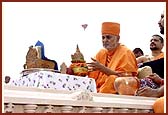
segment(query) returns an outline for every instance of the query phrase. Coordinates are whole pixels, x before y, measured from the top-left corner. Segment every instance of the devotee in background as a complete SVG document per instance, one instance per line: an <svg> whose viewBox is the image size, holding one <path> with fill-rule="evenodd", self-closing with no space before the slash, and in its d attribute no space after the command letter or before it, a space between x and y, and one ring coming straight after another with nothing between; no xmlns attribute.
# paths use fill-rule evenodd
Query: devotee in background
<svg viewBox="0 0 168 115"><path fill-rule="evenodd" d="M141 48L135 48L133 51L134 54L136 58L137 58L144 55L144 54Z"/></svg>
<svg viewBox="0 0 168 115"><path fill-rule="evenodd" d="M138 88L137 95L141 96L154 97L158 97L158 98L153 105L154 112L157 113L164 113L164 80L159 76L156 74L152 75L149 76L149 77L156 82L160 83L160 87L156 89L153 89L149 87L143 87L139 89ZM160 33L163 34L164 34L164 13L162 13L161 16L161 18L158 23L160 28ZM161 40L158 41L158 39L154 40L153 41L161 42ZM152 44L154 45L150 47L152 47L156 46L156 44ZM158 67L157 69L159 69ZM159 54L159 51L158 52Z"/></svg>
<svg viewBox="0 0 168 115"><path fill-rule="evenodd" d="M141 56L137 57L137 63L142 63L150 61L153 61L159 59L164 58L164 53L162 51L164 44L164 40L160 35L154 34L156 35L153 35L151 40L150 41L150 46L151 54L153 55L149 56L150 55Z"/></svg>
<svg viewBox="0 0 168 115"><path fill-rule="evenodd" d="M102 36L102 42L104 49L102 49L96 54L95 58L91 58L92 60L92 62L88 63L88 66L90 71L88 75L90 78L94 78L96 82L97 88L97 92L102 93L110 93L114 94L117 93L114 87L114 83L115 79L119 73L126 72L134 73L136 76L137 72L137 68L138 70L136 58L133 52L124 45L120 43L119 44L120 36L120 25L119 23L111 22L105 22L103 23L102 24L102 30L101 28Z"/></svg>
<svg viewBox="0 0 168 115"><path fill-rule="evenodd" d="M156 35L153 35L151 40L150 41L150 45L151 55L147 55L138 57L137 59L138 67L140 68L146 66L150 66L152 69L153 73L157 73L160 77L164 78L164 54L162 50L164 45L164 40L160 35L154 34Z"/></svg>

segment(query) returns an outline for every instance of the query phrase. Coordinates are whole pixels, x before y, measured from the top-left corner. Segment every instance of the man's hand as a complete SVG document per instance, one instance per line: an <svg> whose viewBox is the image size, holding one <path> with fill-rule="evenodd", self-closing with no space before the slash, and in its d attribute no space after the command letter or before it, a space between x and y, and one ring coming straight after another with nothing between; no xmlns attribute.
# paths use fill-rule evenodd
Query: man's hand
<svg viewBox="0 0 168 115"><path fill-rule="evenodd" d="M137 96L141 96L152 97L160 97L161 93L160 88L156 89L153 89L149 87L141 87L143 88L139 88L136 93Z"/></svg>
<svg viewBox="0 0 168 115"><path fill-rule="evenodd" d="M90 59L94 62L88 63L87 62L88 67L88 71L94 71L98 70L102 72L107 75L117 75L119 74L115 71L114 71L107 67L102 64L95 59L93 58Z"/></svg>
<svg viewBox="0 0 168 115"><path fill-rule="evenodd" d="M152 74L148 76L146 76L158 84L162 84L162 80L163 80L160 76L159 78L159 74L158 76L156 73Z"/></svg>
<svg viewBox="0 0 168 115"><path fill-rule="evenodd" d="M94 71L99 70L100 71L104 69L104 65L98 62L96 59L92 58L90 59L94 62L87 63L89 70L90 71Z"/></svg>

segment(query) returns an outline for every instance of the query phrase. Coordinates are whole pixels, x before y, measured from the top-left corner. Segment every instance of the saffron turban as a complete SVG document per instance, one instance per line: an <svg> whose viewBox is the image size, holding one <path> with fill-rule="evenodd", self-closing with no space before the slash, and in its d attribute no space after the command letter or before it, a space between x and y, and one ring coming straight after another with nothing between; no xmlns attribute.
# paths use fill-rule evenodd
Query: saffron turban
<svg viewBox="0 0 168 115"><path fill-rule="evenodd" d="M119 23L111 22L106 22L102 23L102 34L110 34L114 35L119 36L120 30L120 24Z"/></svg>

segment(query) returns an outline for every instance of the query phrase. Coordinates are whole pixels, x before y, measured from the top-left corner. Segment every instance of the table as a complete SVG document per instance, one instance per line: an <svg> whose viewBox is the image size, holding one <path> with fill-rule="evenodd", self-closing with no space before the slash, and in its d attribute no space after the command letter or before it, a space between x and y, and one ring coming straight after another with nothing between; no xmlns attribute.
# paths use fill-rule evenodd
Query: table
<svg viewBox="0 0 168 115"><path fill-rule="evenodd" d="M36 87L43 88L47 88L59 90L67 90L71 91L80 90L86 90L90 92L97 92L96 88L96 84L94 79L86 77L83 77L71 75L58 73L47 71L37 71L39 72L34 72L26 75L22 75L19 79L12 80L10 83L10 85L19 86Z"/></svg>

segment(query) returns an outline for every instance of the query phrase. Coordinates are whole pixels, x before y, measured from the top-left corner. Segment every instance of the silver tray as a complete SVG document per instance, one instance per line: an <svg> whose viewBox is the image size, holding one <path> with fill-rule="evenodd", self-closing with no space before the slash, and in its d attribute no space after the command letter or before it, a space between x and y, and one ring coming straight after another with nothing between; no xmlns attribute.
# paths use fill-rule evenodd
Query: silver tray
<svg viewBox="0 0 168 115"><path fill-rule="evenodd" d="M25 69L20 73L24 75L25 75L36 72L41 71L48 71L58 73L62 73L60 71L52 69L42 68L31 68L29 69Z"/></svg>

